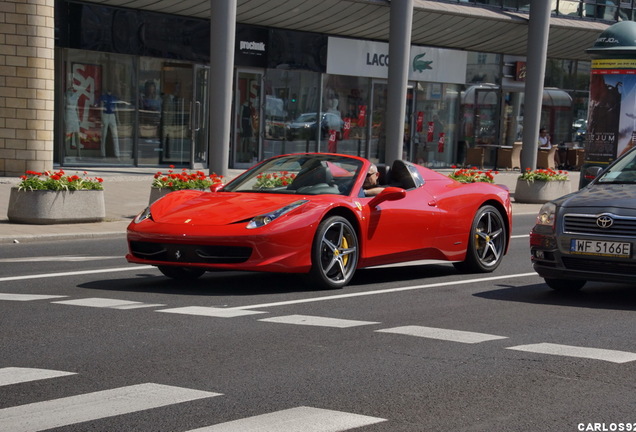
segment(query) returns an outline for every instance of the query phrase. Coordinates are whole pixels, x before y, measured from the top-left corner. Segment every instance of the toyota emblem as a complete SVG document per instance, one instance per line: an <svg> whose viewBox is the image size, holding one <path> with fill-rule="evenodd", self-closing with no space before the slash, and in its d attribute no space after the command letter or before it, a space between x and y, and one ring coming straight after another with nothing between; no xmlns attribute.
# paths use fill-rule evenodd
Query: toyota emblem
<svg viewBox="0 0 636 432"><path fill-rule="evenodd" d="M614 221L610 216L606 215L602 215L597 218L596 223L598 227L606 229L611 227L612 226Z"/></svg>

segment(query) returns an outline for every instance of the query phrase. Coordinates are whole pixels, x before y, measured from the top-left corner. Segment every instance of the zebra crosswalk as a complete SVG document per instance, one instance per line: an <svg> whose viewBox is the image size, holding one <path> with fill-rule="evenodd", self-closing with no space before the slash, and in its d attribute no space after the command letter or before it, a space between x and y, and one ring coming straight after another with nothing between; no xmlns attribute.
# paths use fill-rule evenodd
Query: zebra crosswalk
<svg viewBox="0 0 636 432"><path fill-rule="evenodd" d="M184 403L201 399L224 396L220 393L153 383L144 383L104 390L0 409L0 431L21 432L34 432L99 420L114 416L125 415L144 410L153 409ZM386 419L352 413L302 406L207 426L202 428L193 429L187 432L235 432L247 430L265 432L290 432L297 431L334 432L347 430L386 421ZM74 374L73 372L15 367L0 368L0 387L37 380L67 377ZM153 425L148 425L147 430L157 430Z"/></svg>
<svg viewBox="0 0 636 432"><path fill-rule="evenodd" d="M165 304L145 303L125 300L104 298L58 299L66 296L44 295L7 294L0 293L0 301L17 301L21 302L43 300L51 300L52 304L125 310L148 308L156 308L155 312L174 314L190 315L214 318L235 318L266 314L269 312L246 307L225 308L219 307L189 306L174 308L164 308ZM603 349L596 347L583 347L542 342L533 344L505 347L510 350L541 355L551 355L580 358L617 363L627 363L636 361L636 353L623 351ZM448 329L414 325L405 325L396 327L372 330L378 333L390 334L459 343L475 344L508 339L508 336L481 333L452 329ZM338 328L343 329L362 326L379 326L380 322L295 314L255 319L260 322L291 325ZM277 304L259 305L259 309L273 306ZM0 375L0 384L3 376Z"/></svg>

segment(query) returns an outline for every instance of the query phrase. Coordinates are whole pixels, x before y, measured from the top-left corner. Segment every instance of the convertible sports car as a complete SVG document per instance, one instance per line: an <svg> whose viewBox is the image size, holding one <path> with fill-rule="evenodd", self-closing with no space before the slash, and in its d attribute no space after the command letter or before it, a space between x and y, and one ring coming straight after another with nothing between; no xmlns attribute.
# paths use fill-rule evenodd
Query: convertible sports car
<svg viewBox="0 0 636 432"><path fill-rule="evenodd" d="M388 186L375 197L365 197L363 185L371 163L364 158L335 154L312 153L277 156L259 163L224 186L214 187L211 192L188 190L173 192L156 201L134 219L128 227L129 262L157 266L164 275L178 279L192 279L212 270L235 270L292 273L305 273L314 284L323 288L340 288L349 283L356 269L394 263L429 259L450 261L462 272L490 272L497 268L508 248L512 220L510 197L507 189L488 183L460 183L440 173L400 160L390 166L379 166L380 184Z"/></svg>

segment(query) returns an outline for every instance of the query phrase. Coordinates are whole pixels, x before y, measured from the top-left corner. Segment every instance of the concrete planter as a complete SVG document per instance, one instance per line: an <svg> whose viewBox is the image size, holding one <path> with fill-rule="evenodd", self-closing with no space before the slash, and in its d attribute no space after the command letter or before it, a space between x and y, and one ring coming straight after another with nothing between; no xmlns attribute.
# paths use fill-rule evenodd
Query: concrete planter
<svg viewBox="0 0 636 432"><path fill-rule="evenodd" d="M10 222L16 223L46 225L55 224L102 222L105 217L104 190L98 190L60 191L42 190L27 191L12 187L10 195L7 215Z"/></svg>
<svg viewBox="0 0 636 432"><path fill-rule="evenodd" d="M571 192L571 185L570 180L560 181L536 181L532 182L524 180L518 179L516 185L514 196L515 202L522 203L545 203L553 200Z"/></svg>

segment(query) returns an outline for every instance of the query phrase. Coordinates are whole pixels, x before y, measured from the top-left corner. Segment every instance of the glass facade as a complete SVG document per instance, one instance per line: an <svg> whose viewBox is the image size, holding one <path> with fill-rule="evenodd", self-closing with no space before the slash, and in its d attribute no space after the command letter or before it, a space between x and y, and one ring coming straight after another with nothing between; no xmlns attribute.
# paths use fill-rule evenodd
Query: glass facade
<svg viewBox="0 0 636 432"><path fill-rule="evenodd" d="M62 165L187 166L202 168L207 165L209 104L208 91L209 66L202 47L192 43L192 36L206 38L206 21L98 6L66 3L60 19L81 17L80 24L61 26L70 32L58 36L58 76L63 86L58 90L62 116L57 116L55 160ZM324 35L238 25L237 29L232 130L230 141L230 166L241 169L274 155L307 151L332 152L363 156L379 163L384 162L387 94L386 74L370 72L369 53L360 72L355 72L354 55L358 47L382 51L382 43L356 40L352 46L339 39L341 55L337 70L328 70L328 37ZM451 56L466 55L461 81L446 77L457 68L450 60L439 60L447 74L429 80L410 76L404 114L403 159L434 168L463 164L467 148L480 146L487 149L486 164L496 165L496 147L519 141L523 127L523 58L511 59L499 54L453 51ZM542 124L557 142L574 141L581 133L580 120L586 119L590 63L550 59L547 66ZM127 44L120 44L117 38L105 39L102 32L114 25L123 33L132 37ZM146 29L150 24L179 29L171 40L164 31ZM444 49L413 47L414 55L425 50L437 53Z"/></svg>

